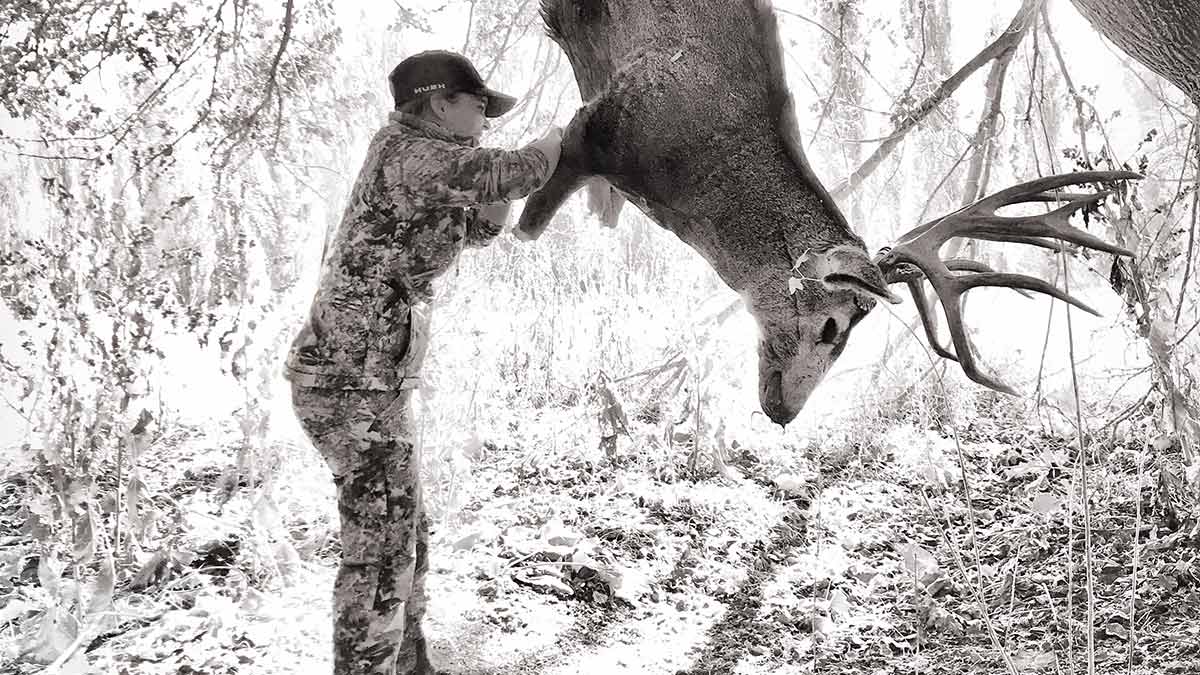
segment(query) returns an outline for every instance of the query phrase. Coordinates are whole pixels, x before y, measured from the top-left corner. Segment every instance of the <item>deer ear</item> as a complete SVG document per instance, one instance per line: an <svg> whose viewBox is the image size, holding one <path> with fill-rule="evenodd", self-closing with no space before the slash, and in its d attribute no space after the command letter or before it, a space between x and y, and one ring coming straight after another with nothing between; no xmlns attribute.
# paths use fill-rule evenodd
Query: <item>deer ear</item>
<svg viewBox="0 0 1200 675"><path fill-rule="evenodd" d="M585 185L587 192L587 202L589 211L598 218L604 227L615 228L618 224L620 213L625 203L624 197L604 179L597 177L589 178Z"/></svg>
<svg viewBox="0 0 1200 675"><path fill-rule="evenodd" d="M864 250L850 245L840 245L817 254L807 253L798 260L796 266L802 274L810 278L819 279L824 286L833 290L847 290L898 305L903 301L889 290L880 269L867 256Z"/></svg>

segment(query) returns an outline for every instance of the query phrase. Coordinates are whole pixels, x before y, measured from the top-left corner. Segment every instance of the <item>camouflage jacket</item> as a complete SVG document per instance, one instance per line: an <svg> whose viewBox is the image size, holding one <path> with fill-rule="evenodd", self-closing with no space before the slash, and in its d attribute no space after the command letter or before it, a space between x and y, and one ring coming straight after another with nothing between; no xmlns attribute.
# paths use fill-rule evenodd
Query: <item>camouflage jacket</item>
<svg viewBox="0 0 1200 675"><path fill-rule="evenodd" d="M473 141L450 134L439 125L396 111L372 140L335 238L330 243L307 320L292 343L286 362L286 376L298 385L323 388L393 390L414 387L428 338L428 304L432 297L432 282L453 264L465 246L484 246L500 233L502 225L477 217L475 206L523 198L545 183L549 172L548 158L538 149L506 150L476 147Z"/></svg>

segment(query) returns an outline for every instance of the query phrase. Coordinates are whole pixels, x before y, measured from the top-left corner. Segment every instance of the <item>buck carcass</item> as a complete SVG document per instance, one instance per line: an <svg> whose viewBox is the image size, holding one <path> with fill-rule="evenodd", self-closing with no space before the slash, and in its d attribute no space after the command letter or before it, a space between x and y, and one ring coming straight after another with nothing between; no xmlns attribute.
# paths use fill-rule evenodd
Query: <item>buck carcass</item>
<svg viewBox="0 0 1200 675"><path fill-rule="evenodd" d="M887 283L913 280L912 270L945 277L940 286L959 360L970 377L988 386L1000 386L977 369L968 352L956 301L963 285L1014 285L1047 293L1049 284L1011 275L998 277L982 266L953 260L948 268L935 257L948 227L923 226L910 234L927 236L890 249L874 261L808 163L800 145L792 100L787 90L775 17L770 2L760 0L542 0L542 15L550 35L566 53L585 102L565 130L562 156L554 176L527 201L518 226L518 237L537 238L563 201L586 182L598 185L617 199L626 199L704 256L727 285L743 297L759 328L759 399L763 410L776 424L791 422L844 348L852 329L880 300L899 302ZM1034 227L1027 218L1016 240L1045 245L1039 237L1052 236L1117 253L1126 253L1065 224L1065 215L1046 227ZM1080 174L1006 192L1006 204L1070 183L1133 176L1137 174ZM1002 223L993 223L986 236L1004 239ZM995 219L994 211L977 216Z"/></svg>

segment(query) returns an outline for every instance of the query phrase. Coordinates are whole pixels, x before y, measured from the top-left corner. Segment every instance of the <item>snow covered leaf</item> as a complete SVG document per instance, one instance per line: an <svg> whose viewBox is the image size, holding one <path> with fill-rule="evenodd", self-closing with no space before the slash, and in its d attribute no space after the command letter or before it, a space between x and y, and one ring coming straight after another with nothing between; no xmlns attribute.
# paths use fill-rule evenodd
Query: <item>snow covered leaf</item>
<svg viewBox="0 0 1200 675"><path fill-rule="evenodd" d="M1054 653L1050 652L1039 652L1031 650L1022 650L1013 654L1012 658L1015 665L1022 670L1050 670L1055 667L1057 660Z"/></svg>
<svg viewBox="0 0 1200 675"><path fill-rule="evenodd" d="M822 637L827 637L833 633L836 626L832 619L823 615L818 615L813 617L812 626L812 632L816 635Z"/></svg>
<svg viewBox="0 0 1200 675"><path fill-rule="evenodd" d="M1052 493L1039 493L1032 496L1030 506L1032 511L1037 513L1048 514L1061 510L1064 504L1062 498Z"/></svg>
<svg viewBox="0 0 1200 675"><path fill-rule="evenodd" d="M916 577L921 578L939 571L940 567L935 557L929 551L915 543L910 542L896 547L897 552L900 553L905 568Z"/></svg>
<svg viewBox="0 0 1200 675"><path fill-rule="evenodd" d="M812 490L812 483L800 475L791 473L783 473L772 480L779 489L790 494L800 496L805 496L810 494Z"/></svg>
<svg viewBox="0 0 1200 675"><path fill-rule="evenodd" d="M1162 453L1168 451L1174 444L1174 435L1170 433L1163 433L1155 437L1151 442L1151 446L1156 453Z"/></svg>
<svg viewBox="0 0 1200 675"><path fill-rule="evenodd" d="M453 550L468 550L474 547L480 540L482 535L480 531L476 530L469 533L457 540L452 545Z"/></svg>
<svg viewBox="0 0 1200 675"><path fill-rule="evenodd" d="M848 597L845 592L840 589L836 589L830 594L829 603L829 610L831 614L841 617L848 617L850 614L850 607Z"/></svg>
<svg viewBox="0 0 1200 675"><path fill-rule="evenodd" d="M628 602L632 605L637 606L642 595L648 592L649 586L649 579L636 569L626 569L619 579L619 584L615 586L610 585L615 596Z"/></svg>
<svg viewBox="0 0 1200 675"><path fill-rule="evenodd" d="M931 607L926 624L929 627L954 636L961 636L964 631L962 623L956 615L940 607Z"/></svg>
<svg viewBox="0 0 1200 675"><path fill-rule="evenodd" d="M30 657L34 662L43 663L51 663L63 653L76 638L79 628L78 623L68 610L61 607L56 606L49 609L43 616L39 631L34 643L33 648L29 650Z"/></svg>
<svg viewBox="0 0 1200 675"><path fill-rule="evenodd" d="M573 589L565 583L558 576L536 568L525 568L514 571L513 580L523 585L530 587L539 592L552 594L562 598L572 597L574 593Z"/></svg>
<svg viewBox="0 0 1200 675"><path fill-rule="evenodd" d="M26 614L37 610L37 607L33 604L17 598L10 601L2 608L0 608L0 626L5 624Z"/></svg>
<svg viewBox="0 0 1200 675"><path fill-rule="evenodd" d="M540 537L547 543L557 546L573 546L583 539L583 535L578 532L568 529L560 518L555 517L549 520L540 530Z"/></svg>

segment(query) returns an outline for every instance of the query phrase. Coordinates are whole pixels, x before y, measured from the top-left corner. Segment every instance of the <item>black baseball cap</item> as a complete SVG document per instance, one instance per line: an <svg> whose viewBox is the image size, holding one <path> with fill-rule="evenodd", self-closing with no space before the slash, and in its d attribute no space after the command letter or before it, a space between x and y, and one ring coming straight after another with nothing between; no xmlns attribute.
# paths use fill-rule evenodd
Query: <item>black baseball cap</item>
<svg viewBox="0 0 1200 675"><path fill-rule="evenodd" d="M516 103L516 98L488 88L479 73L467 58L457 53L443 50L431 50L418 53L405 59L392 70L389 76L389 84L396 108L424 93L443 90L447 93L465 92L487 97L485 117L498 117L512 109Z"/></svg>

